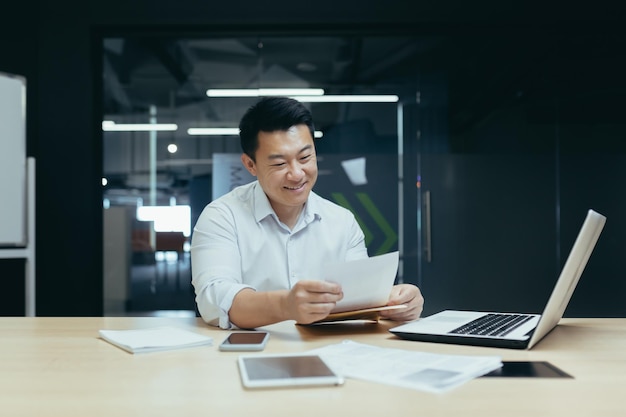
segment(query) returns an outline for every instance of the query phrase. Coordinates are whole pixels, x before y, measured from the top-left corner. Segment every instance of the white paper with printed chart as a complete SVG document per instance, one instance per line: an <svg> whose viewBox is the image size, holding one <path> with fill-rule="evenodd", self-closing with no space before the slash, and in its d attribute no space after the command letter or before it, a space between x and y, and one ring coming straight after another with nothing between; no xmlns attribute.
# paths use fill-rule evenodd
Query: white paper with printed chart
<svg viewBox="0 0 626 417"><path fill-rule="evenodd" d="M339 343L308 351L319 355L336 373L345 377L437 393L452 389L501 367L502 363L500 356L477 356L438 354L390 348L385 348L359 343L349 340Z"/></svg>

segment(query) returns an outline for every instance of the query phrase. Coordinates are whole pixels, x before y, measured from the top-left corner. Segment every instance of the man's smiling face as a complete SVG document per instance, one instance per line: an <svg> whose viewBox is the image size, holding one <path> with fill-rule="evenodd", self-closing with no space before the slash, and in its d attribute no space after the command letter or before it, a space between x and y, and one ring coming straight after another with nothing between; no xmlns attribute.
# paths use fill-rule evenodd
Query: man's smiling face
<svg viewBox="0 0 626 417"><path fill-rule="evenodd" d="M274 210L279 215L296 210L301 210L309 195L317 179L318 173L316 155L313 139L307 125L295 125L285 131L259 132L258 137L258 146L255 156L256 162L244 154L242 160L248 171L258 179Z"/></svg>

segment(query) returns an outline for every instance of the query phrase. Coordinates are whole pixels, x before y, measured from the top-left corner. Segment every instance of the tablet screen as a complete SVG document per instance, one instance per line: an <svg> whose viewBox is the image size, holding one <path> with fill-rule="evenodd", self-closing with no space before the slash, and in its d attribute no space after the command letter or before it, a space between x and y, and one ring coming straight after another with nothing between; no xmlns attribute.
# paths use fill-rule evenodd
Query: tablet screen
<svg viewBox="0 0 626 417"><path fill-rule="evenodd" d="M252 388L261 387L298 386L313 385L339 385L343 384L343 379L332 371L318 355L256 355L252 356L239 356L239 367L244 386Z"/></svg>

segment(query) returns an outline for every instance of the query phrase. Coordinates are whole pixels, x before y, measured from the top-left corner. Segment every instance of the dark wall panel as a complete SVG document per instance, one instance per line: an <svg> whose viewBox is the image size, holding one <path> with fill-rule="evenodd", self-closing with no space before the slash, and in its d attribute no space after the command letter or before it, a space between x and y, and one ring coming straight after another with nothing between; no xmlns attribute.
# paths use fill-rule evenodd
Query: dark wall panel
<svg viewBox="0 0 626 417"><path fill-rule="evenodd" d="M24 279L25 271L25 260L21 259L2 259L0 262L0 275L2 282L2 286L0 292L0 316L23 316L25 313L25 283Z"/></svg>

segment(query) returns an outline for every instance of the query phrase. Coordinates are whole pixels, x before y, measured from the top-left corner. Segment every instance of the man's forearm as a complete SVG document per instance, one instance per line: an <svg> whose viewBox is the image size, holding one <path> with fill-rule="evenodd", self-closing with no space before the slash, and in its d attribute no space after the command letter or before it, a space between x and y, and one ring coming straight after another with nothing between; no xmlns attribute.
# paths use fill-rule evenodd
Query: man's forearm
<svg viewBox="0 0 626 417"><path fill-rule="evenodd" d="M279 322L289 319L287 311L284 305L288 291L284 290L260 292L247 288L240 291L234 298L229 314L230 321L239 328L248 329L254 328Z"/></svg>

